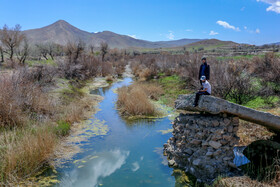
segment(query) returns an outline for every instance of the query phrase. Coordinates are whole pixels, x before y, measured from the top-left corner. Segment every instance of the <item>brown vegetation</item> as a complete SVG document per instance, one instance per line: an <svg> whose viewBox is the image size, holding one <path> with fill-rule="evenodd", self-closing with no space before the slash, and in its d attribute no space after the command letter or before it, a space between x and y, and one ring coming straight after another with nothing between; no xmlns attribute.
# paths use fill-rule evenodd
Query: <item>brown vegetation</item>
<svg viewBox="0 0 280 187"><path fill-rule="evenodd" d="M28 130L14 130L6 133L0 136L1 151L0 154L0 171L1 181L8 183L15 182L24 178L26 178L33 174L45 164L50 158L52 154L57 141L56 137L53 132L48 129L44 128L32 128Z"/></svg>
<svg viewBox="0 0 280 187"><path fill-rule="evenodd" d="M163 93L162 92L161 88L154 85L146 84L135 84L127 87L123 87L118 89L118 96L117 105L121 113L128 116L153 116L158 114L155 107L148 98L154 99L158 99L159 95Z"/></svg>
<svg viewBox="0 0 280 187"><path fill-rule="evenodd" d="M29 79L33 77L26 68L22 68L21 70L15 71L8 75L2 76L0 78L0 90L4 90L0 92L0 125L10 127L8 126L12 126L25 125L29 120L29 118L37 119L41 118L45 115L51 114L51 102L47 96L47 95L43 93L39 85L39 84L33 82Z"/></svg>

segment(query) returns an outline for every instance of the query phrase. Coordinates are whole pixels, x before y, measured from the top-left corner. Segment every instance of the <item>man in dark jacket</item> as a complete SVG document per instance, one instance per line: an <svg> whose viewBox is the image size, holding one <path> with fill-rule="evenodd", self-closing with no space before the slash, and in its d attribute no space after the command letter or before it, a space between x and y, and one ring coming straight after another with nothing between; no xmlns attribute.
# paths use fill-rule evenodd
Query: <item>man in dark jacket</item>
<svg viewBox="0 0 280 187"><path fill-rule="evenodd" d="M206 78L206 80L210 80L210 66L207 64L206 59L204 56L202 59L202 63L200 67L199 73L199 77L200 83L202 86L202 81L200 80L202 76L205 76Z"/></svg>

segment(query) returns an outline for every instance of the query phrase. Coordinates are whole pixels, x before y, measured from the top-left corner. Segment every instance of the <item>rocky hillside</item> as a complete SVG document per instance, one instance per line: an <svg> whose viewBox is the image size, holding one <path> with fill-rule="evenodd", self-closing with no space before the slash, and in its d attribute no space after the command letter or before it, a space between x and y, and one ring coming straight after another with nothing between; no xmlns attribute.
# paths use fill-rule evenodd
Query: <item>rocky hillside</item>
<svg viewBox="0 0 280 187"><path fill-rule="evenodd" d="M176 47L186 45L194 42L201 41L201 39L185 39L168 41L164 41L154 42L136 39L130 36L117 34L113 32L107 31L100 32L96 33L92 33L85 31L81 30L74 26L63 20L58 21L45 27L40 28L36 29L26 30L24 32L32 43L41 43L54 42L62 45L66 45L68 41L76 41L81 40L88 44L98 46L102 42L107 42L111 48L128 48L132 47L143 48L159 48Z"/></svg>

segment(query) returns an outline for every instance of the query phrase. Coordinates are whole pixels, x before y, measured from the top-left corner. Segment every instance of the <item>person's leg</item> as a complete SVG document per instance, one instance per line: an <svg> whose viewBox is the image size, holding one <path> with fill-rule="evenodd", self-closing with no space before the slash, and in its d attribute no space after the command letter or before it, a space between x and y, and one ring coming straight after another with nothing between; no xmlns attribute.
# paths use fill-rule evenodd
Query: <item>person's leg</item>
<svg viewBox="0 0 280 187"><path fill-rule="evenodd" d="M197 92L196 95L194 105L195 106L199 105L198 104L199 98L201 94L202 96L204 92Z"/></svg>
<svg viewBox="0 0 280 187"><path fill-rule="evenodd" d="M212 95L207 92L207 91L203 94L206 95Z"/></svg>

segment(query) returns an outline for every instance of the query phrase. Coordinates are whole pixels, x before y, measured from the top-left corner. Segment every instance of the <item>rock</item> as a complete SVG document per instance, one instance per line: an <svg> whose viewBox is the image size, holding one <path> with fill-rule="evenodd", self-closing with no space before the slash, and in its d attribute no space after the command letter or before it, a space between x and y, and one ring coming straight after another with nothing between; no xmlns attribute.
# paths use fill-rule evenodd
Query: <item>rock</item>
<svg viewBox="0 0 280 187"><path fill-rule="evenodd" d="M224 161L228 161L232 159L231 157L224 157L223 159Z"/></svg>
<svg viewBox="0 0 280 187"><path fill-rule="evenodd" d="M228 128L228 132L231 133L233 132L233 126L229 126Z"/></svg>
<svg viewBox="0 0 280 187"><path fill-rule="evenodd" d="M238 127L234 127L233 130L234 134L235 133L238 131Z"/></svg>
<svg viewBox="0 0 280 187"><path fill-rule="evenodd" d="M208 152L207 151L206 156L210 157L213 156L213 152Z"/></svg>
<svg viewBox="0 0 280 187"><path fill-rule="evenodd" d="M228 165L232 168L237 169L237 166L232 162L228 162Z"/></svg>
<svg viewBox="0 0 280 187"><path fill-rule="evenodd" d="M200 143L203 141L200 140L194 139L189 143L196 145L202 144Z"/></svg>
<svg viewBox="0 0 280 187"><path fill-rule="evenodd" d="M193 151L192 150L187 148L187 149L184 150L184 152L190 155L194 154L193 153Z"/></svg>
<svg viewBox="0 0 280 187"><path fill-rule="evenodd" d="M232 143L236 143L238 139L235 133L228 133L228 128L232 127L232 132L235 127L233 124L233 117L229 115L226 120L222 115L200 114L181 114L175 121L173 128L174 128L173 135L168 141L168 145L164 145L165 149L164 150L170 160L169 165L173 167L181 167L203 181L210 184L213 179L222 174L226 175L232 172L233 168L227 164L232 161L234 156Z"/></svg>
<svg viewBox="0 0 280 187"><path fill-rule="evenodd" d="M225 140L221 140L220 143L223 145L225 145L229 142Z"/></svg>
<svg viewBox="0 0 280 187"><path fill-rule="evenodd" d="M215 134L211 139L211 140L216 141L222 139L222 136L217 134Z"/></svg>
<svg viewBox="0 0 280 187"><path fill-rule="evenodd" d="M232 140L232 136L228 135L223 135L223 139L228 140L226 141L231 141Z"/></svg>
<svg viewBox="0 0 280 187"><path fill-rule="evenodd" d="M174 166L175 165L175 161L172 159L173 160L169 160L168 163L169 166Z"/></svg>
<svg viewBox="0 0 280 187"><path fill-rule="evenodd" d="M209 144L210 146L216 149L220 148L222 145L221 143L214 141L210 141Z"/></svg>
<svg viewBox="0 0 280 187"><path fill-rule="evenodd" d="M214 127L218 127L219 126L219 122L216 120L215 119L212 123Z"/></svg>
<svg viewBox="0 0 280 187"><path fill-rule="evenodd" d="M222 99L211 96L208 96L204 95L200 97L197 107L193 107L193 103L194 101L195 95L179 95L178 99L175 101L175 105L176 109L178 109L190 111L194 111L205 112L213 114L220 114L224 113L236 116L243 120L259 124L273 130L280 131L280 116L278 116L265 112L263 112L252 109L236 104L227 101ZM238 119L233 119L236 120Z"/></svg>
<svg viewBox="0 0 280 187"><path fill-rule="evenodd" d="M204 142L200 145L204 146L208 146L209 144L209 143L205 141L206 142Z"/></svg>
<svg viewBox="0 0 280 187"><path fill-rule="evenodd" d="M195 166L199 166L201 163L201 159L197 159L193 161L193 165Z"/></svg>
<svg viewBox="0 0 280 187"><path fill-rule="evenodd" d="M220 149L216 150L213 154L213 156L217 156L221 154L223 152L221 151L223 150Z"/></svg>
<svg viewBox="0 0 280 187"><path fill-rule="evenodd" d="M229 125L231 121L229 119L225 118L224 121L225 125L228 126Z"/></svg>

